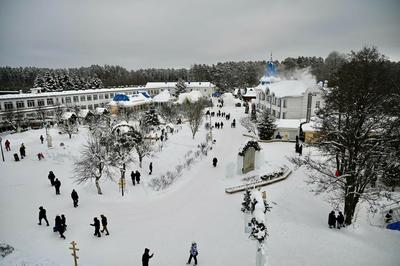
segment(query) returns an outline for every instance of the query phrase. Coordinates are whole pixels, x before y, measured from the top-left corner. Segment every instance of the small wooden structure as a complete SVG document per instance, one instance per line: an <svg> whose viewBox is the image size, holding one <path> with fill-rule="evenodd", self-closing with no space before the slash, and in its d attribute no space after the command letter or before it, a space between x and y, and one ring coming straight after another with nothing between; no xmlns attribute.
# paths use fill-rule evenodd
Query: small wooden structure
<svg viewBox="0 0 400 266"><path fill-rule="evenodd" d="M244 174L249 172L255 169L255 152L261 150L261 148L258 143L257 141L248 141L244 148L243 148L241 152L240 151L238 155L243 157L243 162L242 173Z"/></svg>

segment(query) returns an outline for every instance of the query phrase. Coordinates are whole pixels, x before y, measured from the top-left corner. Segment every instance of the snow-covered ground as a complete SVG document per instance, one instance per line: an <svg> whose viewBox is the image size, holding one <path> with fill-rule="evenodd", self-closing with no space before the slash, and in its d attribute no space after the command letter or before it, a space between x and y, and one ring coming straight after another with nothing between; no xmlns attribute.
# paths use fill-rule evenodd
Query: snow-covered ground
<svg viewBox="0 0 400 266"><path fill-rule="evenodd" d="M73 261L69 247L72 240L77 241L79 265L141 265L141 256L146 247L156 254L150 261L150 265L168 266L185 265L188 258L191 241L197 241L199 251L199 265L218 266L248 266L255 265L256 243L244 233L243 215L240 210L243 193L229 195L224 192L225 188L240 183L240 178L235 172L238 151L246 139L242 134L244 130L238 122L234 129L230 128L230 121L214 117L213 122L224 121L224 129L213 129L213 136L216 142L208 156L192 165L190 169L186 169L176 183L164 191L156 192L149 187L148 165L151 160L154 166L153 175L158 175L174 169L177 164L183 162L185 154L206 139L204 126L192 141L189 126L183 125L180 131L169 137L163 148L153 158L145 159L142 171L137 165L128 170L139 170L142 175L142 184L133 187L128 177L126 195L122 197L117 184L107 179L102 182L103 195L97 195L94 184L77 185L72 178L73 160L79 156L79 151L86 139L86 129L82 128L71 140L65 135L59 135L55 129L51 130L54 148L48 150L44 144L40 144L39 135L45 135L44 129L3 136L11 141L12 152L5 152L6 162L0 162L0 240L14 247L16 251L0 260L0 265L72 265ZM306 176L303 169L295 169L288 179L263 188L267 193L267 197L273 208L267 215L269 235L267 242L268 265L349 265L400 265L400 232L385 230L379 227L371 226L365 209L359 209L357 224L341 230L328 229L327 217L332 208L320 197L314 196L304 182ZM288 165L287 156L295 156L293 143L262 143L262 159L256 172L269 172L282 164ZM88 224L101 214L108 216L110 236L93 237L94 228ZM66 240L60 239L58 234L53 232L54 217L59 214L65 214L67 222ZM57 196L46 176L51 169L61 181L61 195ZM45 206L51 227L37 225L38 206ZM19 162L13 162L12 155L23 141L27 149L27 157ZM243 114L243 108L226 107L221 110L227 112L238 121ZM73 188L79 193L79 207L74 209L70 195ZM39 161L35 155L43 151L46 160ZM211 162L213 157L218 157L218 165L214 169ZM60 147L62 141L66 146Z"/></svg>

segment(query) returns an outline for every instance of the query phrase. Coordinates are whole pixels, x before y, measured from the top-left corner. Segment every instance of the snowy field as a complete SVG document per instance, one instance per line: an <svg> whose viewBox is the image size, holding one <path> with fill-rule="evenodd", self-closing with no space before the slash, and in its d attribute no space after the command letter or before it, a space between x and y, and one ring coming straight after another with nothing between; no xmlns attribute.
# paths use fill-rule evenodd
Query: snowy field
<svg viewBox="0 0 400 266"><path fill-rule="evenodd" d="M69 139L67 135L59 135L55 129L51 130L54 148L48 150L45 144L40 144L39 135L45 135L44 129L1 136L11 141L12 152L5 152L6 162L0 162L0 240L16 248L13 253L0 260L0 265L73 265L73 259L69 249L71 240L77 241L79 260L79 265L108 266L141 265L141 257L146 247L156 255L150 260L150 265L168 266L185 265L188 258L191 241L196 241L199 249L198 265L211 266L255 266L256 241L250 240L244 232L243 215L240 210L243 193L229 195L224 192L225 188L242 182L235 172L238 151L247 138L243 136L244 130L238 122L243 113L243 108L226 107L221 110L231 114L231 121L214 117L212 122L223 121L225 125L223 129L212 130L216 143L208 156L196 162L168 189L158 192L149 187L148 165L151 160L154 166L153 175L158 175L174 169L178 163L183 162L185 154L205 140L206 131L203 126L193 141L188 125L183 125L179 132L169 136L163 148L152 158L144 160L142 170L136 165L128 170L140 169L142 183L133 187L128 177L126 195L122 197L116 182L105 179L101 184L104 195L98 195L93 183L77 185L72 178L73 160L79 157L79 152L86 139L86 128L81 128L78 134ZM331 207L320 197L314 196L304 182L306 176L303 169L294 169L293 174L283 181L263 188L267 193L267 197L273 208L267 215L269 235L267 242L268 265L305 265L309 266L400 265L400 232L385 230L371 224L371 219L364 208L359 209L357 222L344 230L328 229L327 220ZM295 156L293 143L262 143L263 159L257 172L268 172L272 169L285 164L290 166L286 157ZM88 224L103 213L108 219L110 235L99 238L93 236L94 228ZM67 223L66 240L62 240L57 233L53 233L54 216L65 213ZM45 206L51 227L37 225L38 206ZM47 177L51 169L61 181L61 195L57 196ZM18 163L13 161L12 154L17 152L22 141L26 147L27 157ZM79 207L74 209L70 195L73 188L79 193ZM43 151L46 160L39 161L35 155ZM219 158L218 166L214 169L211 162L213 157ZM230 128L230 122L236 117L236 129ZM60 147L62 141L66 146Z"/></svg>

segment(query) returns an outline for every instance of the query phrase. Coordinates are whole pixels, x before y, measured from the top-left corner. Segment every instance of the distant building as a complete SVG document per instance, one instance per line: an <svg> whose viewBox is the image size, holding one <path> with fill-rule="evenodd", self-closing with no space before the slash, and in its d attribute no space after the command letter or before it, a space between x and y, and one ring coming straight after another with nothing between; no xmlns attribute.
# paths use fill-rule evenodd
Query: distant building
<svg viewBox="0 0 400 266"><path fill-rule="evenodd" d="M186 92L197 91L198 91L205 97L211 97L213 92L216 90L216 86L213 84L209 82L185 82L186 88ZM154 96L158 94L162 91L164 90L168 90L172 96L173 95L174 95L176 87L176 82L148 82L145 86L146 91L152 96Z"/></svg>

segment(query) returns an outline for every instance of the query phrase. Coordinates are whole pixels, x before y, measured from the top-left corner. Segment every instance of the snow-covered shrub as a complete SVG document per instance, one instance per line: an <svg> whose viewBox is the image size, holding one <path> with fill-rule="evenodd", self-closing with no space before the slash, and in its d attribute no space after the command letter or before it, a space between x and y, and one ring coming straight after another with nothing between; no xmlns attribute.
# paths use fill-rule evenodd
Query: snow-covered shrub
<svg viewBox="0 0 400 266"><path fill-rule="evenodd" d="M0 256L4 258L6 256L14 251L14 248L13 247L9 245L4 243L0 243Z"/></svg>

